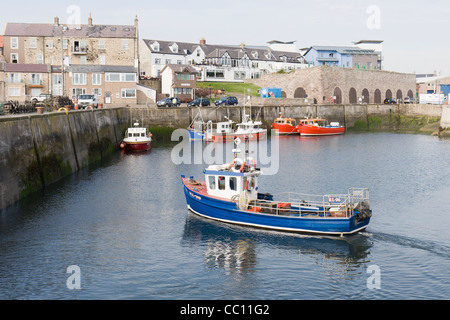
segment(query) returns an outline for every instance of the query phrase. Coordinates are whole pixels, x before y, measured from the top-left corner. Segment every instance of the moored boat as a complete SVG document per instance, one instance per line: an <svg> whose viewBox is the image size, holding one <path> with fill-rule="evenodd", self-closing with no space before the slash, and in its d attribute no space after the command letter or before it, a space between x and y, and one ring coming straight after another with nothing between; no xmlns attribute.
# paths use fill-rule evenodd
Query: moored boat
<svg viewBox="0 0 450 320"><path fill-rule="evenodd" d="M298 134L298 130L296 124L296 120L292 118L284 118L280 112L280 117L276 118L273 123L271 127L273 128L276 134L281 135L287 135Z"/></svg>
<svg viewBox="0 0 450 320"><path fill-rule="evenodd" d="M365 229L368 225L372 214L369 201L369 190L364 188L350 188L347 194L339 195L324 195L320 196L303 194L289 193L279 195L279 199L275 196L268 193L260 193L258 179L262 172L256 165L255 161L246 155L243 159L237 156L240 150L234 149L235 157L231 164L211 165L204 171L205 181L196 180L193 176L187 178L183 175L181 176L188 209L197 215L222 222L281 231L302 233L331 235L340 236L353 234Z"/></svg>
<svg viewBox="0 0 450 320"><path fill-rule="evenodd" d="M328 124L328 121L325 119L316 118L318 119L304 119L300 120L297 127L298 133L302 136L317 136L334 135L345 134L345 127L340 125L338 122L332 122Z"/></svg>
<svg viewBox="0 0 450 320"><path fill-rule="evenodd" d="M131 152L138 151L147 151L151 149L152 134L148 132L145 127L141 127L138 121L136 121L133 127L128 128L126 132L125 131L125 136L120 146L126 150Z"/></svg>

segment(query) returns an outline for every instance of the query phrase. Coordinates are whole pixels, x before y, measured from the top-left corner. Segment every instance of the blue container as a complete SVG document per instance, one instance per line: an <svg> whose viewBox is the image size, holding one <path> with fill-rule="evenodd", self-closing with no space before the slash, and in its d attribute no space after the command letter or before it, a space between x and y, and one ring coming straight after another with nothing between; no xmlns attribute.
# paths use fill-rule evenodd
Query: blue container
<svg viewBox="0 0 450 320"><path fill-rule="evenodd" d="M264 98L281 98L281 88L277 88L273 87L272 88L268 87L264 88L261 88L261 97Z"/></svg>

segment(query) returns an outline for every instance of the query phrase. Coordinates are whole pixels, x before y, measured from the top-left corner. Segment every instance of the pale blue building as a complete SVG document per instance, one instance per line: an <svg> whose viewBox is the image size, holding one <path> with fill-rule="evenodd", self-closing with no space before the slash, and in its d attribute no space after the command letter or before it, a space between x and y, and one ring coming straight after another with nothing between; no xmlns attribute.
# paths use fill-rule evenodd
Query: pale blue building
<svg viewBox="0 0 450 320"><path fill-rule="evenodd" d="M330 66L348 68L376 69L378 64L378 54L373 50L367 49L363 49L356 47L332 46L313 46L306 51L304 57L307 63L314 66L326 65Z"/></svg>

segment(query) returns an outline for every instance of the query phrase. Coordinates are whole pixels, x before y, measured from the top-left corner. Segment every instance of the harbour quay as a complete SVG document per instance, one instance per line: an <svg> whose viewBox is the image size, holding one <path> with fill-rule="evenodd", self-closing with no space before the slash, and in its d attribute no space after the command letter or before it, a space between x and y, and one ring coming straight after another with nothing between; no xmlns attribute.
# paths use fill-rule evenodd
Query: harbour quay
<svg viewBox="0 0 450 320"><path fill-rule="evenodd" d="M196 115L200 111L204 121L221 121L225 117L238 122L243 112L244 106L190 108L184 106L169 108L145 107L119 107L88 110L72 110L68 112L52 112L41 114L30 114L6 116L0 117L0 208L4 208L29 195L91 164L102 160L118 150L124 134L130 123L136 120L151 130L166 129L168 135L177 128L187 128ZM293 99L278 99L275 105L268 105L270 100L265 100L262 106L255 98L254 105L245 107L254 119L260 119L268 129L280 113L288 117L299 119L307 117L325 117L330 121L336 121L345 125L348 130L387 130L431 133L439 128L443 112L448 123L450 113L447 106L406 104L396 105L373 104L349 105L293 105Z"/></svg>

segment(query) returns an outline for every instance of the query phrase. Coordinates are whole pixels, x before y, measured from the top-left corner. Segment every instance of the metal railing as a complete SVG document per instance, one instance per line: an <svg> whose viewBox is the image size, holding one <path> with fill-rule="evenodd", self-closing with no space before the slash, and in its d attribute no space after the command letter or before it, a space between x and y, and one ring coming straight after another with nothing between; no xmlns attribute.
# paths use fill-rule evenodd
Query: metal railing
<svg viewBox="0 0 450 320"><path fill-rule="evenodd" d="M248 210L252 211L258 208L258 212L279 215L289 215L297 217L309 217L311 216L327 218L332 217L334 218L339 217L346 218L351 217L354 213L355 206L359 203L364 202L369 203L369 189L365 188L350 188L347 194L333 195L318 195L287 192L273 195L277 199L283 200L269 200L259 199L250 202Z"/></svg>

